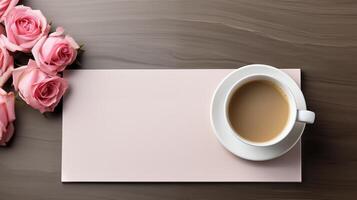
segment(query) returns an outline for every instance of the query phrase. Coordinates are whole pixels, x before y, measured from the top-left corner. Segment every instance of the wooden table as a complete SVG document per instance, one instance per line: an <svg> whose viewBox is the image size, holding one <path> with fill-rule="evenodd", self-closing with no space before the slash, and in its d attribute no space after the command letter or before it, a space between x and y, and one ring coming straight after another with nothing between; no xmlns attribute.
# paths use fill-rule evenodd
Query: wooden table
<svg viewBox="0 0 357 200"><path fill-rule="evenodd" d="M155 183L62 184L60 180L61 158L61 112L52 114L46 117L22 104L17 102L16 135L8 148L0 148L0 199L25 200L112 199L254 199L355 199L357 194L357 18L357 1L317 0L313 1L261 0L84 0L64 0L60 1L32 0L24 3L42 11L54 25L62 25L80 43L85 44L86 51L82 59L82 68L87 69L128 68L235 68L251 63L264 63L283 68L303 68L303 89L310 109L317 112L317 123L307 128L303 137L303 183Z"/></svg>

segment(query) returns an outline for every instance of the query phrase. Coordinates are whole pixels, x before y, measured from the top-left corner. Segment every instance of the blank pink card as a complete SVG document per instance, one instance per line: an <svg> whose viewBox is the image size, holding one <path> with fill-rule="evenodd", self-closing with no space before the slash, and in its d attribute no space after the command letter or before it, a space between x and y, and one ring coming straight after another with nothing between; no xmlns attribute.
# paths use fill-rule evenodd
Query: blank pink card
<svg viewBox="0 0 357 200"><path fill-rule="evenodd" d="M224 148L216 138L210 124L210 104L213 93L219 82L233 69L157 69L145 70L138 69L134 70L70 70L65 73L65 78L69 80L70 90L64 101L63 117L62 182L210 182L253 182L268 181L301 182L301 166L300 141L295 147L282 157L269 161L259 162L247 161L233 155ZM283 70L300 84L300 69L295 69Z"/></svg>

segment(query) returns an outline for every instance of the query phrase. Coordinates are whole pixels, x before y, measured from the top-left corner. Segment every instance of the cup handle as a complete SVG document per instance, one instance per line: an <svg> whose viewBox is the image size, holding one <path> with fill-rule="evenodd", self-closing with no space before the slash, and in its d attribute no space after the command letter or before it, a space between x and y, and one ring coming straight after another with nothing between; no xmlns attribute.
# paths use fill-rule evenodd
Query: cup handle
<svg viewBox="0 0 357 200"><path fill-rule="evenodd" d="M315 117L315 113L311 111L307 110L298 110L297 117L297 121L305 123L309 123L310 124L314 123Z"/></svg>

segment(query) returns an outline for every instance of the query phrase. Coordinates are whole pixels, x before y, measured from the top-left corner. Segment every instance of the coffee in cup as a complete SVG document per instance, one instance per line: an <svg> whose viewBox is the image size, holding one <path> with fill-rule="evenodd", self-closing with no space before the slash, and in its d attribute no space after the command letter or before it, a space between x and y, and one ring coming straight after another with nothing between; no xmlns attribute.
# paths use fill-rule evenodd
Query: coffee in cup
<svg viewBox="0 0 357 200"><path fill-rule="evenodd" d="M244 84L235 90L230 99L228 110L228 117L233 130L241 137L249 141L256 142L267 142L277 137L283 130L287 124L290 110L287 96L281 88L272 82L267 80L253 80Z"/></svg>

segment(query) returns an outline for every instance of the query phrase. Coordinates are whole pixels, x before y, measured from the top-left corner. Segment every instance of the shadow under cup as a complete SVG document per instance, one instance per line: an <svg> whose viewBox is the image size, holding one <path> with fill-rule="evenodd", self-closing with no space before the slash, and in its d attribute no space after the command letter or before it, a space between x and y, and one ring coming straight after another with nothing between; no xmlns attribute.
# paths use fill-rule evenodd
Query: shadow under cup
<svg viewBox="0 0 357 200"><path fill-rule="evenodd" d="M295 100L289 88L285 85L279 81L274 78L267 75L250 75L240 80L232 86L227 95L225 99L225 116L228 123L230 127L231 131L237 139L247 144L255 146L270 146L278 143L284 139L291 131L296 121L297 113L297 108ZM257 142L257 141L250 140L243 136L234 128L237 123L240 123L240 121L236 121L232 122L230 116L232 101L233 96L235 101L241 95L245 95L239 93L241 89L248 86L248 84L257 83L259 82L262 84L266 84L265 87L271 87L272 90L277 90L280 94L285 100L287 104L288 110L286 115L285 115L287 119L284 119L285 124L281 130L281 131L274 133L274 137L267 140ZM267 113L259 112L259 107L257 107L256 111L252 114L258 117L270 118L274 117L275 112ZM258 102L262 101L262 105L266 105L264 103L265 100L262 94L262 98ZM253 120L249 123L254 123L256 122L251 115L248 119ZM257 93L255 97L255 103L257 100L257 96L261 94ZM255 134L264 135L264 132L254 133ZM274 127L274 124L270 125Z"/></svg>

